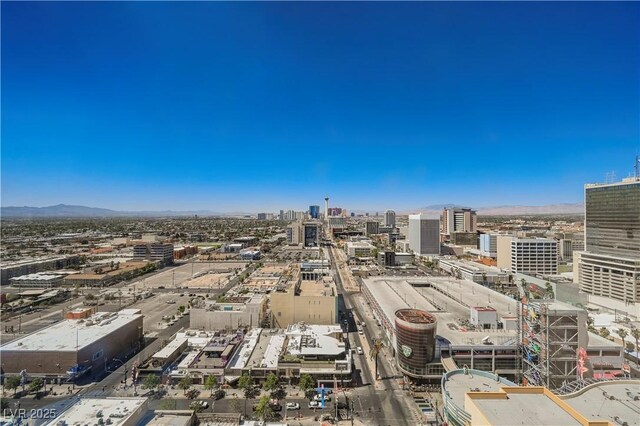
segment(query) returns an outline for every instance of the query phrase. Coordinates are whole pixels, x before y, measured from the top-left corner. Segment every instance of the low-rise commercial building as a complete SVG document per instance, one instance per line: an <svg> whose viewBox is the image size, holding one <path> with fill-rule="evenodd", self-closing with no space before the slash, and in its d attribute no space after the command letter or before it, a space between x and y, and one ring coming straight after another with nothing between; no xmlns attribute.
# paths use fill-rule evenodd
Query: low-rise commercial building
<svg viewBox="0 0 640 426"><path fill-rule="evenodd" d="M174 247L172 243L152 242L147 242L134 245L133 250L133 259L136 261L156 261L166 265L168 264L172 264L174 260Z"/></svg>
<svg viewBox="0 0 640 426"><path fill-rule="evenodd" d="M55 419L50 421L46 420L43 426L82 425L86 425L101 424L115 426L134 426L144 423L145 418L149 412L148 402L148 398L132 397L125 398L82 398L73 404L67 407L60 413L56 413ZM44 412L49 412L49 410L41 410Z"/></svg>
<svg viewBox="0 0 640 426"><path fill-rule="evenodd" d="M243 260L251 261L258 260L261 258L261 254L260 250L244 250L240 252L240 258Z"/></svg>
<svg viewBox="0 0 640 426"><path fill-rule="evenodd" d="M438 267L444 271L454 276L457 276L463 279L486 285L500 285L509 283L509 274L495 267L487 266L477 262L472 262L448 258L446 259L442 258L438 260Z"/></svg>
<svg viewBox="0 0 640 426"><path fill-rule="evenodd" d="M359 241L355 242L345 242L344 248L346 253L349 258L353 258L372 257L375 247L370 242L366 241Z"/></svg>
<svg viewBox="0 0 640 426"><path fill-rule="evenodd" d="M13 286L18 287L50 288L59 286L64 281L64 276L58 274L42 273L40 272L11 278L10 281Z"/></svg>
<svg viewBox="0 0 640 426"><path fill-rule="evenodd" d="M253 378L259 382L264 381L271 372L294 383L303 374L310 374L318 386L333 387L337 384L343 386L352 383L352 355L343 338L343 329L338 325L321 325L302 323L288 325L284 330L272 329L255 329L248 333L242 345L225 371L227 377L238 377L245 372L250 371Z"/></svg>
<svg viewBox="0 0 640 426"><path fill-rule="evenodd" d="M249 297L242 297L228 298L222 301L206 301L202 307L195 306L190 309L190 328L201 330L234 330L243 327L259 327L265 317L267 308L266 304L267 300L266 296L260 294Z"/></svg>
<svg viewBox="0 0 640 426"><path fill-rule="evenodd" d="M5 285L10 283L10 279L14 277L27 275L33 273L63 269L80 264L80 255L71 255L69 256L57 256L15 261L4 262L0 270L1 277L0 284Z"/></svg>
<svg viewBox="0 0 640 426"><path fill-rule="evenodd" d="M71 379L91 371L102 372L113 358L120 357L139 348L143 338L143 317L138 309L126 309L115 313L102 312L85 319L69 319L59 322L1 346L3 370L6 373L19 373L25 369L30 376L38 376L54 379Z"/></svg>

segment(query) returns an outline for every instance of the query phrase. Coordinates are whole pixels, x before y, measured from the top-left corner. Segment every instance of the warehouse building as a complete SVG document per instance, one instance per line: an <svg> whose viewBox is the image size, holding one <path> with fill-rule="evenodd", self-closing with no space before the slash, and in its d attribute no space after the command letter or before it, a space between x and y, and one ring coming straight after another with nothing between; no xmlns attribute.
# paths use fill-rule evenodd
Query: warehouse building
<svg viewBox="0 0 640 426"><path fill-rule="evenodd" d="M4 373L16 374L24 370L31 376L37 376L49 379L72 379L92 371L104 371L107 365L113 358L120 357L133 352L140 347L143 337L143 316L139 309L125 309L114 313L102 312L83 319L67 319L8 343L0 347Z"/></svg>

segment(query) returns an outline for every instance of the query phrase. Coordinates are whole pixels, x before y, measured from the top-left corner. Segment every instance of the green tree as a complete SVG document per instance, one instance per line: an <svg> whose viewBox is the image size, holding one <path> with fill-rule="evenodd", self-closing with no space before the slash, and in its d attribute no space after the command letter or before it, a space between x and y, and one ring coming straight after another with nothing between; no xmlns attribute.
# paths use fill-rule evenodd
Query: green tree
<svg viewBox="0 0 640 426"><path fill-rule="evenodd" d="M186 308L184 305L180 305L178 308L178 313L183 314Z"/></svg>
<svg viewBox="0 0 640 426"><path fill-rule="evenodd" d="M20 385L21 383L21 378L18 376L9 376L5 379L5 383L4 388L5 388L10 391L13 390L15 391Z"/></svg>
<svg viewBox="0 0 640 426"><path fill-rule="evenodd" d="M188 375L183 378L182 378L178 384L178 387L183 390L184 394L186 394L186 392L192 385L192 380L190 376Z"/></svg>
<svg viewBox="0 0 640 426"><path fill-rule="evenodd" d="M255 395L255 389L253 379L248 373L243 373L238 382L238 387L243 390L245 401L245 406L244 410L245 416L247 411L246 407L248 399L252 399Z"/></svg>
<svg viewBox="0 0 640 426"><path fill-rule="evenodd" d="M257 405L255 410L262 420L268 420L272 418L274 413L273 409L270 404L269 397L268 395L263 395L260 399Z"/></svg>
<svg viewBox="0 0 640 426"><path fill-rule="evenodd" d="M264 389L268 391L273 391L280 387L280 383L279 379L274 373L270 373L267 377L263 386Z"/></svg>
<svg viewBox="0 0 640 426"><path fill-rule="evenodd" d="M635 341L635 345L636 357L636 365L639 365L639 360L640 350L639 346L640 334L640 329L636 329L635 327L631 329L631 336L634 337Z"/></svg>
<svg viewBox="0 0 640 426"><path fill-rule="evenodd" d="M142 383L142 387L146 389L154 389L160 384L160 380L159 377L153 374L148 374L150 375L145 376Z"/></svg>
<svg viewBox="0 0 640 426"><path fill-rule="evenodd" d="M608 337L610 333L609 330L604 327L602 327L599 331L600 336L607 338Z"/></svg>
<svg viewBox="0 0 640 426"><path fill-rule="evenodd" d="M93 300L97 297L96 296L90 293L85 296L86 301L87 300Z"/></svg>
<svg viewBox="0 0 640 426"><path fill-rule="evenodd" d="M306 393L315 387L315 382L311 375L304 373L299 376L300 377L298 385L302 391L303 390Z"/></svg>
<svg viewBox="0 0 640 426"><path fill-rule="evenodd" d="M206 390L210 390L211 394L211 397L213 394L213 390L217 388L218 386L218 382L217 377L213 375L209 375L205 381L204 385L204 389Z"/></svg>
<svg viewBox="0 0 640 426"><path fill-rule="evenodd" d="M43 379L38 377L33 380L28 386L29 392L33 393L37 393L39 390L43 388L44 384L44 383Z"/></svg>

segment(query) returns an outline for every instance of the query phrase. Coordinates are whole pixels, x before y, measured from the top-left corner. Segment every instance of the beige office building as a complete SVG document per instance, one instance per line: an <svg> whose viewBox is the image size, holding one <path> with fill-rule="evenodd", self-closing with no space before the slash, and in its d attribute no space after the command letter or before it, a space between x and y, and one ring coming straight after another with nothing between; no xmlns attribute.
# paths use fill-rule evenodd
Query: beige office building
<svg viewBox="0 0 640 426"><path fill-rule="evenodd" d="M337 323L338 300L336 287L332 278L324 276L322 280L302 280L298 269L294 278L290 280L284 292L277 291L270 294L272 321L274 328L285 328L290 325L302 322L309 324L328 325Z"/></svg>
<svg viewBox="0 0 640 426"><path fill-rule="evenodd" d="M497 267L503 269L507 269L511 270L512 266L511 259L511 243L514 237L510 235L498 235L496 245L496 254Z"/></svg>

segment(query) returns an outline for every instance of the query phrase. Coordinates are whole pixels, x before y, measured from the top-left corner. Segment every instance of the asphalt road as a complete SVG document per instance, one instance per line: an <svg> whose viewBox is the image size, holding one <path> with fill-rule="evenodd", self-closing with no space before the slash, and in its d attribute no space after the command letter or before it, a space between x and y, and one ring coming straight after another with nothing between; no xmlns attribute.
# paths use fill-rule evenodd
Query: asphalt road
<svg viewBox="0 0 640 426"><path fill-rule="evenodd" d="M351 392L355 410L361 420L373 425L415 425L416 421L407 400L402 390L394 388L395 378L389 367L380 356L378 366L382 388L377 390L375 386L374 373L370 369L368 364L363 358L369 354L355 355L356 377L359 386ZM351 293L345 291L342 282L342 277L336 272L335 277L339 295L343 295L338 302L344 304L339 309L349 311L361 319L365 319L365 314L358 311L357 306L353 303ZM371 326L364 327L364 337L354 331L354 325L350 319L348 333L352 347L363 346L360 339L367 338L371 342L370 330ZM329 249L332 265L336 264L333 248Z"/></svg>
<svg viewBox="0 0 640 426"><path fill-rule="evenodd" d="M112 366L116 369L108 372L101 372L96 377L88 376L84 378L85 382L78 383L82 388L75 397L107 397L112 395L116 387L120 385L125 376L125 368L127 372L127 384L131 385L131 367L134 361L141 363L160 349L164 341L170 339L178 330L189 327L189 316L184 316L176 321L172 326L158 330L156 337L138 353L122 359L123 364L116 362L112 362ZM28 410L36 408L41 408L49 405L64 406L72 402L72 398L68 396L56 397L47 397L40 399L35 399L32 394L18 400L10 398L10 404L20 403L20 408ZM211 294L217 295L225 292L236 284L240 278L236 277L228 283L226 287L221 289L212 289ZM138 302L130 307L135 307L139 304L149 302L153 297ZM168 305L174 312L179 304L175 303ZM256 268L253 264L249 269L250 273Z"/></svg>

